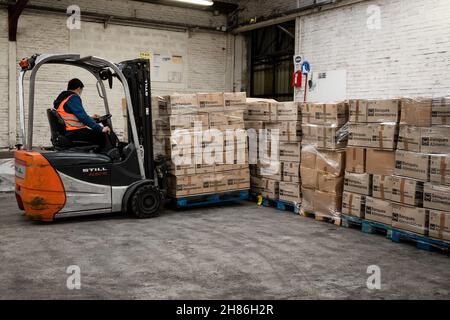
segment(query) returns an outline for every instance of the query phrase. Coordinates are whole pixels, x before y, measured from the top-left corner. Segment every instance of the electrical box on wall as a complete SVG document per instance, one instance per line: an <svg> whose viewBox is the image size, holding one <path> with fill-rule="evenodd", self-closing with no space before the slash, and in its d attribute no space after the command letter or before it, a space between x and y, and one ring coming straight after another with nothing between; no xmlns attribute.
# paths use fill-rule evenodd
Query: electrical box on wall
<svg viewBox="0 0 450 320"><path fill-rule="evenodd" d="M333 71L320 72L314 71L310 73L310 80L308 85L307 102L329 102L342 101L347 99L347 74L346 70L337 70ZM300 89L295 90L295 100L299 102L304 102L304 86Z"/></svg>

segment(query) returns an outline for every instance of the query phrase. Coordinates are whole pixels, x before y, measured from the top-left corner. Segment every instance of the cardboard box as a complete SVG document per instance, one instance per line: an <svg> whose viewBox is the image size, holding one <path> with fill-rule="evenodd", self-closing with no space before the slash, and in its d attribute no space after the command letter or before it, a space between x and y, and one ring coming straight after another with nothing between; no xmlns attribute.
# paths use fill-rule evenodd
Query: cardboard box
<svg viewBox="0 0 450 320"><path fill-rule="evenodd" d="M350 100L350 122L357 123L373 123L394 122L398 122L400 118L400 112L401 106L400 100L396 99L390 100Z"/></svg>
<svg viewBox="0 0 450 320"><path fill-rule="evenodd" d="M264 167L260 167L260 175L265 178L267 179L279 181L282 181L282 170L281 163L277 163L279 164L275 167L268 167L270 166Z"/></svg>
<svg viewBox="0 0 450 320"><path fill-rule="evenodd" d="M264 122L262 121L245 121L245 129L247 130L252 129L256 130L256 134L258 137L260 129L261 130L264 129ZM245 115L244 116L245 118Z"/></svg>
<svg viewBox="0 0 450 320"><path fill-rule="evenodd" d="M279 181L263 178L262 181L263 190L261 194L263 197L274 200L278 200L279 198Z"/></svg>
<svg viewBox="0 0 450 320"><path fill-rule="evenodd" d="M284 182L296 183L300 183L301 182L300 175L300 163L294 162L286 162L282 163L282 170L283 168L282 178Z"/></svg>
<svg viewBox="0 0 450 320"><path fill-rule="evenodd" d="M387 176L389 175L393 175L395 167L395 151L385 151L379 150L369 149L367 150L366 169L367 173L375 175L383 175Z"/></svg>
<svg viewBox="0 0 450 320"><path fill-rule="evenodd" d="M343 194L342 213L346 215L353 216L363 219L364 219L365 215L365 208L366 196L349 192L344 192Z"/></svg>
<svg viewBox="0 0 450 320"><path fill-rule="evenodd" d="M344 182L344 178L342 177L338 177L322 172L318 171L318 190L326 193L333 194L342 195Z"/></svg>
<svg viewBox="0 0 450 320"><path fill-rule="evenodd" d="M189 164L185 164L177 165L176 166L174 162L170 161L167 162L168 173L176 176L191 175L195 175L196 171L195 166L192 159L192 162Z"/></svg>
<svg viewBox="0 0 450 320"><path fill-rule="evenodd" d="M450 155L430 155L430 181L439 184L446 185L450 185Z"/></svg>
<svg viewBox="0 0 450 320"><path fill-rule="evenodd" d="M389 124L371 124L367 125L373 130L373 135L371 147L376 148L382 150L395 150L397 147L398 138L399 130L399 126L396 124Z"/></svg>
<svg viewBox="0 0 450 320"><path fill-rule="evenodd" d="M450 127L434 127L430 128L421 128L421 152L426 153L450 154Z"/></svg>
<svg viewBox="0 0 450 320"><path fill-rule="evenodd" d="M411 178L427 182L430 178L430 171L429 166L430 156L426 154L417 153L405 151L397 151L396 153L395 168L394 172L396 176L397 175Z"/></svg>
<svg viewBox="0 0 450 320"><path fill-rule="evenodd" d="M366 149L362 148L348 147L346 150L346 171L349 172L355 173L359 173L361 174L366 172Z"/></svg>
<svg viewBox="0 0 450 320"><path fill-rule="evenodd" d="M441 211L433 210L429 210L429 236L433 238L446 241L450 241L450 213Z"/></svg>
<svg viewBox="0 0 450 320"><path fill-rule="evenodd" d="M400 126L399 136L398 147L397 145L398 150L410 151L415 152L420 152L421 140L421 128L404 125Z"/></svg>
<svg viewBox="0 0 450 320"><path fill-rule="evenodd" d="M176 198L195 195L217 193L231 191L250 189L250 180L249 169L242 170L230 171L217 174L215 173L201 174L197 174L193 176L168 176L168 194L172 197Z"/></svg>
<svg viewBox="0 0 450 320"><path fill-rule="evenodd" d="M400 205L396 204L392 204L393 214L392 223L392 227L408 231L427 236L429 227L429 213L427 209Z"/></svg>
<svg viewBox="0 0 450 320"><path fill-rule="evenodd" d="M446 97L438 98L432 99L428 98L402 99L402 112L401 123L404 124L420 127L428 127L438 125L445 125L450 124L450 98Z"/></svg>
<svg viewBox="0 0 450 320"><path fill-rule="evenodd" d="M311 145L317 148L322 149L334 150L338 149L345 148L347 143L347 137L344 130L338 127L306 124L302 124L302 145Z"/></svg>
<svg viewBox="0 0 450 320"><path fill-rule="evenodd" d="M323 150L317 151L316 158L316 169L325 173L337 176L341 176L344 174L346 163L346 155L345 151L328 151Z"/></svg>
<svg viewBox="0 0 450 320"><path fill-rule="evenodd" d="M432 113L431 117L432 121L432 126L450 125L450 97L440 97L442 98L437 98L433 99Z"/></svg>
<svg viewBox="0 0 450 320"><path fill-rule="evenodd" d="M303 185L301 190L302 192L302 207L301 205L302 210L308 212L312 212L314 211L314 207L315 191L314 189L305 188Z"/></svg>
<svg viewBox="0 0 450 320"><path fill-rule="evenodd" d="M273 122L278 120L278 116L277 105L269 102L263 101L253 102L247 104L247 109L245 113L245 121L256 121Z"/></svg>
<svg viewBox="0 0 450 320"><path fill-rule="evenodd" d="M424 201L423 206L426 208L445 211L450 212L450 187L448 186L434 185L430 183L424 183Z"/></svg>
<svg viewBox="0 0 450 320"><path fill-rule="evenodd" d="M378 222L387 225L392 225L392 206L390 202L370 197L366 197L366 205L365 218L366 220Z"/></svg>
<svg viewBox="0 0 450 320"><path fill-rule="evenodd" d="M274 130L278 130L279 134L279 141L281 142L294 143L301 142L302 136L302 130L301 123L296 121L284 121L280 122L273 122L265 124L265 129L271 132Z"/></svg>
<svg viewBox="0 0 450 320"><path fill-rule="evenodd" d="M319 214L326 216L333 217L337 217L341 215L342 209L342 194L339 195L335 194L331 194L323 192L316 190L314 194L314 213Z"/></svg>
<svg viewBox="0 0 450 320"><path fill-rule="evenodd" d="M197 113L199 114L191 114L179 115L165 116L154 120L153 123L154 124L153 129L154 133L158 135L170 135L174 133L178 130L191 130L195 128L201 131L207 130L209 127L209 118L208 114Z"/></svg>
<svg viewBox="0 0 450 320"><path fill-rule="evenodd" d="M373 129L366 124L362 125L363 124L357 124L351 123L353 124L349 124L349 129L348 146L359 147L372 147Z"/></svg>
<svg viewBox="0 0 450 320"><path fill-rule="evenodd" d="M373 176L373 186L372 197L377 198L383 200L391 200L392 196L392 176L374 175Z"/></svg>
<svg viewBox="0 0 450 320"><path fill-rule="evenodd" d="M312 189L318 189L318 178L319 172L315 169L305 168L302 164L300 169L301 175L301 177L302 187Z"/></svg>
<svg viewBox="0 0 450 320"><path fill-rule="evenodd" d="M299 121L301 124L301 106L299 103L295 102L279 102L277 106L278 117L278 121Z"/></svg>
<svg viewBox="0 0 450 320"><path fill-rule="evenodd" d="M360 147L376 148L382 150L395 150L397 146L398 136L398 125L393 123L379 124L375 124L372 123L368 124L349 124L349 137L348 144L349 146Z"/></svg>
<svg viewBox="0 0 450 320"><path fill-rule="evenodd" d="M316 159L318 151L317 149L312 146L308 145L310 146L303 146L302 150L301 151L301 166L305 168L316 169Z"/></svg>
<svg viewBox="0 0 450 320"><path fill-rule="evenodd" d="M224 100L224 107L225 111L230 110L240 110L244 111L245 110L247 106L246 101L246 93L244 92L236 92L230 93L232 92L227 92L223 94Z"/></svg>
<svg viewBox="0 0 450 320"><path fill-rule="evenodd" d="M301 203L301 188L300 184L296 183L280 182L279 185L279 200L295 203Z"/></svg>
<svg viewBox="0 0 450 320"><path fill-rule="evenodd" d="M308 111L307 112L306 117L307 118L303 117L304 123L315 124L325 126L331 126L340 127L348 122L349 109L347 103L341 102L343 103L325 104L311 104L307 107Z"/></svg>
<svg viewBox="0 0 450 320"><path fill-rule="evenodd" d="M301 143L288 143L280 142L280 161L285 162L300 162L301 160Z"/></svg>
<svg viewBox="0 0 450 320"><path fill-rule="evenodd" d="M314 110L313 106L315 106L311 103L301 103L300 106L301 110L302 124L310 124L314 123Z"/></svg>
<svg viewBox="0 0 450 320"><path fill-rule="evenodd" d="M393 176L392 179L392 195L391 200L400 204L413 206L422 207L423 203L424 187L424 183L416 180L404 178L403 177Z"/></svg>
<svg viewBox="0 0 450 320"><path fill-rule="evenodd" d="M224 112L224 94L222 93L197 93L197 99L199 107L200 112Z"/></svg>
<svg viewBox="0 0 450 320"><path fill-rule="evenodd" d="M359 194L371 196L372 194L372 175L366 173L360 174L346 172L344 182L344 191Z"/></svg>
<svg viewBox="0 0 450 320"><path fill-rule="evenodd" d="M197 113L199 110L199 106L196 94L175 94L170 96L158 97L152 97L152 108L157 110L158 116L166 116L171 115L182 114Z"/></svg>

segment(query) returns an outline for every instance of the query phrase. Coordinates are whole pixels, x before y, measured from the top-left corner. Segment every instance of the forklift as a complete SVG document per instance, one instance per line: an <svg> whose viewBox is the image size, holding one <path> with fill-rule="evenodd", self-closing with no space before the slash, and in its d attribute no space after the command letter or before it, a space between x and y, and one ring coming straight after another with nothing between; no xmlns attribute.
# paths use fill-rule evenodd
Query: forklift
<svg viewBox="0 0 450 320"><path fill-rule="evenodd" d="M121 212L131 214L138 218L150 218L158 216L164 203L167 172L164 159L155 159L153 153L152 119L150 73L150 61L143 59L130 60L116 64L101 58L92 56L82 57L76 54L45 54L23 59L20 63L21 69L18 82L19 96L19 140L15 153L15 175L16 179L15 194L19 208L24 211L26 216L33 220L50 222L60 218ZM37 74L41 67L48 64L74 66L88 71L96 78L98 94L104 103L105 115L95 121L110 127L114 136L110 110L104 81L108 82L109 88L113 88L113 79L117 78L123 87L126 104L129 143L117 141L114 149L107 153L101 153L98 146L86 141L71 141L65 137L65 123L54 108L47 109L47 115L50 127L52 148L43 149L33 148L33 127L35 108L35 87ZM24 80L27 72L30 72L29 87L28 122L25 130Z"/></svg>

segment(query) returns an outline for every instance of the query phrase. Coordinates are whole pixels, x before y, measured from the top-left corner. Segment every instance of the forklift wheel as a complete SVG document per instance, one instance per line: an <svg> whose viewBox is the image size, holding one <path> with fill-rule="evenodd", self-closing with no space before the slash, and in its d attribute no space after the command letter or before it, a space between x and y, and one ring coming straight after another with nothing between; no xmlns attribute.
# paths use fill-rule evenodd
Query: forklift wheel
<svg viewBox="0 0 450 320"><path fill-rule="evenodd" d="M162 199L160 191L154 186L149 184L147 184L139 187L134 193L130 200L130 207L131 211L137 218L142 219L151 218L159 216L162 203Z"/></svg>

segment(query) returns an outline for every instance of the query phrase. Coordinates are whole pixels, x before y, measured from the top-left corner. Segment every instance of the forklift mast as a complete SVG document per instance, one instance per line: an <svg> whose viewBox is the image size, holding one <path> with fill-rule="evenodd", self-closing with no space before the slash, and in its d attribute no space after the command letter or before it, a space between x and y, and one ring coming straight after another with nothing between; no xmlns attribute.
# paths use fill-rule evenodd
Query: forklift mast
<svg viewBox="0 0 450 320"><path fill-rule="evenodd" d="M144 165L146 177L151 180L155 180L155 165L153 147L152 109L151 98L150 61L145 59L137 59L121 62L120 66L125 77L128 83L135 119L140 145L142 145L145 151L144 156ZM129 116L128 118L128 136L131 137L132 135Z"/></svg>

